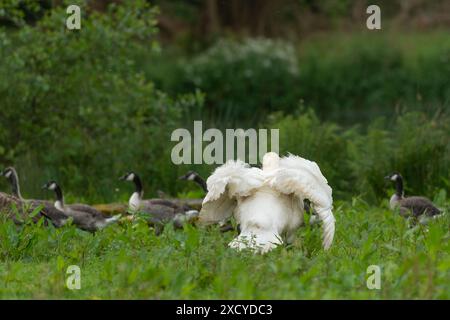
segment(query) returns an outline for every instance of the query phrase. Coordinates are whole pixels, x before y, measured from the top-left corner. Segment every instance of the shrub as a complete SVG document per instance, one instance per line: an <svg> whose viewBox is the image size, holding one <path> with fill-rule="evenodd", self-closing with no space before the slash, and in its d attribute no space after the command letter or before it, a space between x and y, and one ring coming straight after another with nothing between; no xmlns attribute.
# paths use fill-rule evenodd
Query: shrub
<svg viewBox="0 0 450 320"><path fill-rule="evenodd" d="M373 201L385 195L388 188L383 180L384 176L394 171L399 171L405 178L406 193L427 195L432 199L434 194L440 189L448 190L450 186L448 178L450 174L450 144L449 140L450 124L449 116L445 114L440 114L430 117L422 113L413 112L401 115L390 124L381 119L370 126L367 133L352 141L354 147L350 155L352 172L355 178L355 188Z"/></svg>
<svg viewBox="0 0 450 320"><path fill-rule="evenodd" d="M112 195L117 176L125 170L136 170L145 175L156 174L152 187L162 180L159 169L165 168L169 152L166 146L171 131L176 125L185 100L192 104L192 99L174 99L159 91L138 71L133 58L137 51L151 51L154 46L156 9L141 1L128 1L119 6L109 5L108 14L92 13L83 18L81 31L70 31L65 29L65 12L63 8L55 8L34 27L25 25L15 32L0 30L0 103L1 107L0 128L0 162L16 164L24 179L40 177L38 181L29 181L28 185L33 185L35 193L46 177L61 180L63 186L101 199Z"/></svg>
<svg viewBox="0 0 450 320"><path fill-rule="evenodd" d="M269 126L280 129L280 152L284 154L290 152L317 162L333 189L334 197L349 199L360 194L372 203L378 203L387 196L387 191L392 189L391 184L384 181L383 177L394 171L400 171L406 180L406 193L425 195L433 199L440 189L449 190L450 160L449 124L450 118L448 114L437 114L431 117L423 113L413 112L400 115L390 123L383 118L376 118L365 133L355 128L346 129L329 122L321 122L313 111L309 110L297 116L289 115L284 117L280 115L274 116Z"/></svg>
<svg viewBox="0 0 450 320"><path fill-rule="evenodd" d="M180 89L189 92L197 88L206 93L206 107L205 114L212 114L229 123L238 123L243 120L260 120L266 114L275 110L283 110L297 104L298 97L293 89L298 79L298 68L296 52L292 46L282 42L265 39L247 39L240 42L223 40L183 65L184 75L183 81L180 85Z"/></svg>

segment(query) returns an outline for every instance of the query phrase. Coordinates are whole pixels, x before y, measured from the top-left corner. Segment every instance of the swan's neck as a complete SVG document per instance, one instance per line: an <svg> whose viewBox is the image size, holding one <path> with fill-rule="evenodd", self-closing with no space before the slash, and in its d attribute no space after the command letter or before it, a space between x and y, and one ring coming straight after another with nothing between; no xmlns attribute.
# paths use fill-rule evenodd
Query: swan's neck
<svg viewBox="0 0 450 320"><path fill-rule="evenodd" d="M262 169L267 172L275 170L279 168L279 162L280 158L279 158L278 154L277 154L273 152L268 152L270 153L266 153L263 158Z"/></svg>
<svg viewBox="0 0 450 320"><path fill-rule="evenodd" d="M22 196L20 191L19 180L17 173L13 170L9 179L12 187L12 194L17 197L17 198L22 199Z"/></svg>
<svg viewBox="0 0 450 320"><path fill-rule="evenodd" d="M207 185L204 179L197 175L196 174L194 180L203 190L203 191L207 193L208 192Z"/></svg>
<svg viewBox="0 0 450 320"><path fill-rule="evenodd" d="M62 190L59 186L57 186L54 191L55 191L56 198L55 205L54 203L55 208L61 211L63 211L64 207L64 200Z"/></svg>

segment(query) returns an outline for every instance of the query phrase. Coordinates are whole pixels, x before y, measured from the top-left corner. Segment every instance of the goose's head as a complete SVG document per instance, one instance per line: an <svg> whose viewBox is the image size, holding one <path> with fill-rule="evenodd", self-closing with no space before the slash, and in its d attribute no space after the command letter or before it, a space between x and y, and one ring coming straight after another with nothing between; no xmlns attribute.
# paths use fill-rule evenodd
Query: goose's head
<svg viewBox="0 0 450 320"><path fill-rule="evenodd" d="M3 176L8 179L12 178L16 173L15 169L12 167L8 167L2 171L1 174Z"/></svg>
<svg viewBox="0 0 450 320"><path fill-rule="evenodd" d="M264 155L262 163L262 167L264 171L269 171L277 169L279 166L279 161L280 159L277 153L273 152L269 152Z"/></svg>
<svg viewBox="0 0 450 320"><path fill-rule="evenodd" d="M195 179L198 175L198 173L194 171L188 171L186 174L179 177L180 180L186 180L191 181Z"/></svg>
<svg viewBox="0 0 450 320"><path fill-rule="evenodd" d="M126 181L134 181L134 180L136 177L137 176L136 173L132 172L127 172L127 173L120 177L119 180Z"/></svg>
<svg viewBox="0 0 450 320"><path fill-rule="evenodd" d="M42 186L42 190L43 189L54 191L59 187L58 184L54 181L50 181L48 182Z"/></svg>
<svg viewBox="0 0 450 320"><path fill-rule="evenodd" d="M394 172L384 177L387 180L393 181L394 182L400 179L402 179L402 177L399 172Z"/></svg>

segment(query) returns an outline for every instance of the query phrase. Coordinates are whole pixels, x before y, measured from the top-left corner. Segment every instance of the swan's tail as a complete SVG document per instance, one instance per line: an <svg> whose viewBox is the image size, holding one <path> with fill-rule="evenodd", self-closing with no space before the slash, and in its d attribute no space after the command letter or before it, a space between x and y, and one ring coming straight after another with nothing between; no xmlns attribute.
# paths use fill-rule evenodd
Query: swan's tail
<svg viewBox="0 0 450 320"><path fill-rule="evenodd" d="M331 208L328 208L324 210L317 210L317 213L320 219L323 223L323 246L325 250L329 249L333 241L335 230L335 219L331 210Z"/></svg>

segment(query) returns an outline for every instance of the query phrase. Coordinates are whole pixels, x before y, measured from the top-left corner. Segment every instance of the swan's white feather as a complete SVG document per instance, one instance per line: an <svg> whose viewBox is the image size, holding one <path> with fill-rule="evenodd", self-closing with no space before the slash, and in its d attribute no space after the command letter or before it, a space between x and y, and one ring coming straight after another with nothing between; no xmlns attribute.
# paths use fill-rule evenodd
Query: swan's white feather
<svg viewBox="0 0 450 320"><path fill-rule="evenodd" d="M240 197L249 195L253 190L263 185L263 179L261 170L257 168L253 168L240 160L234 161L230 159L227 163L217 168L211 176L207 180L208 193L203 202L204 203L216 200L224 193L226 188L228 188L228 193L229 197Z"/></svg>
<svg viewBox="0 0 450 320"><path fill-rule="evenodd" d="M332 190L316 163L294 155L290 155L280 160L280 167L276 170L268 173L266 179L270 186L281 193L288 194L292 193L303 199L306 198L310 200L314 209L323 223L323 245L325 249L329 248L333 240L335 229L335 220L332 211Z"/></svg>
<svg viewBox="0 0 450 320"><path fill-rule="evenodd" d="M202 209L199 216L199 222L205 224L215 223L226 219L231 216L236 205L236 199L250 195L256 189L263 185L264 179L259 168L252 168L247 164L239 160L235 161L230 160L222 166L217 168L207 180L208 193L203 201Z"/></svg>

